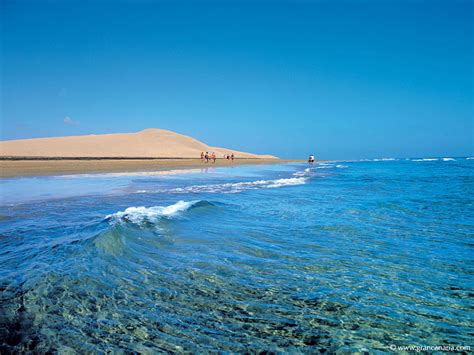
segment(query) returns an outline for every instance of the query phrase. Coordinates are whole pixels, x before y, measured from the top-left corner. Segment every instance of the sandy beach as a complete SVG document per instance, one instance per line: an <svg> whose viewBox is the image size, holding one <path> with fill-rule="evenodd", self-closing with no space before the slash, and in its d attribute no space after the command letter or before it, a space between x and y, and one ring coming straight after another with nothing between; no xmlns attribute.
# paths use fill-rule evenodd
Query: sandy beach
<svg viewBox="0 0 474 355"><path fill-rule="evenodd" d="M62 175L73 174L96 173L115 173L138 172L153 172L180 169L209 168L231 166L280 163L287 162L291 162L291 160L266 159L235 159L233 162L225 159L217 159L215 163L203 163L198 159L135 159L131 160L125 159L115 160L111 159L79 160L36 160L0 160L0 178L6 178L28 176Z"/></svg>

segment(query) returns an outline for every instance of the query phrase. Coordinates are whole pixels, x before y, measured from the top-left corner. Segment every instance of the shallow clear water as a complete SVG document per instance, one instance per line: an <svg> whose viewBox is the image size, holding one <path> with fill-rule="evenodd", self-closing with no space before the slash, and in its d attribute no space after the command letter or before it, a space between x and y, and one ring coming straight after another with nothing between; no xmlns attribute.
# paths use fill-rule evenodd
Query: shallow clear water
<svg viewBox="0 0 474 355"><path fill-rule="evenodd" d="M329 351L388 351L390 345L471 345L474 332L473 235L474 196L473 179L474 160L459 158L452 160L404 160L278 165L207 170L175 175L99 175L10 179L1 181L0 234L0 352L92 351L216 351L239 352L263 350L300 352Z"/></svg>

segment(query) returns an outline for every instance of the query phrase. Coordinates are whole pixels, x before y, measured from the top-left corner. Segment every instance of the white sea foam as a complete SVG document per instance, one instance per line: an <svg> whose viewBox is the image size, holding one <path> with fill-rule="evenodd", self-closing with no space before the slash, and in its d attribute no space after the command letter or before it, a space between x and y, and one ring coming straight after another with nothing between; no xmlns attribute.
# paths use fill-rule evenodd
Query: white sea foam
<svg viewBox="0 0 474 355"><path fill-rule="evenodd" d="M421 162L434 161L438 161L438 158L423 158L419 159L412 159L412 161L417 162Z"/></svg>
<svg viewBox="0 0 474 355"><path fill-rule="evenodd" d="M317 166L316 169L331 169L335 167L334 165L320 165L322 166Z"/></svg>
<svg viewBox="0 0 474 355"><path fill-rule="evenodd" d="M342 168L348 168L348 166L341 164L336 164L322 163L318 163L318 165L314 168L317 169L325 169Z"/></svg>
<svg viewBox="0 0 474 355"><path fill-rule="evenodd" d="M134 223L139 224L147 221L152 223L157 221L162 218L172 218L187 210L188 210L201 201L197 200L195 201L179 201L174 204L167 206L140 207L129 207L123 211L120 211L106 216L106 220L123 220Z"/></svg>
<svg viewBox="0 0 474 355"><path fill-rule="evenodd" d="M313 170L314 169L309 168L305 168L307 169L304 169L304 171L298 171L292 174L293 176L302 177L311 175L311 174Z"/></svg>
<svg viewBox="0 0 474 355"><path fill-rule="evenodd" d="M474 157L467 157L466 160L474 160Z"/></svg>
<svg viewBox="0 0 474 355"><path fill-rule="evenodd" d="M296 178L291 178L281 179L270 181L272 182L265 187L269 188L275 188L279 187L297 185L301 185L306 183L306 179L301 177L294 177Z"/></svg>
<svg viewBox="0 0 474 355"><path fill-rule="evenodd" d="M308 177L294 177L292 178L285 178L273 180L259 180L247 182L230 183L207 185L197 185L181 188L177 188L167 191L173 193L237 193L248 190L253 190L261 188L277 188L287 186L301 185L306 183Z"/></svg>
<svg viewBox="0 0 474 355"><path fill-rule="evenodd" d="M444 161L455 161L455 159L453 158L446 157L441 159Z"/></svg>
<svg viewBox="0 0 474 355"><path fill-rule="evenodd" d="M376 158L372 160L375 161L394 161L398 159L393 158Z"/></svg>

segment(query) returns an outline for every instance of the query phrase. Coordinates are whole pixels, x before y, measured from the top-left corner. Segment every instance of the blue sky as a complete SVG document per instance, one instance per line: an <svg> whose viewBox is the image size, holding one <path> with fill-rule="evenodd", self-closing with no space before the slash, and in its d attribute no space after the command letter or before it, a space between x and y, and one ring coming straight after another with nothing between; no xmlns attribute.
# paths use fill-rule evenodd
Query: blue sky
<svg viewBox="0 0 474 355"><path fill-rule="evenodd" d="M304 158L311 153L324 159L427 156L465 156L474 154L474 63L474 19L473 2L452 0L438 1L234 1L209 2L199 1L1 1L1 140L38 137L139 131L152 126L190 135L211 145L260 153L270 153L286 158Z"/></svg>

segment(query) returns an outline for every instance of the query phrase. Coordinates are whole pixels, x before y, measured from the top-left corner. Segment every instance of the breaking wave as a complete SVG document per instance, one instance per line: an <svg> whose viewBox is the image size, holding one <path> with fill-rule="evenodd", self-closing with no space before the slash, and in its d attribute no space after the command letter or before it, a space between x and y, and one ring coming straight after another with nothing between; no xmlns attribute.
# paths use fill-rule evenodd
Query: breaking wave
<svg viewBox="0 0 474 355"><path fill-rule="evenodd" d="M205 200L195 200L193 201L179 201L173 204L167 206L137 207L129 207L124 210L106 216L104 221L109 222L108 228L94 236L87 243L106 255L113 256L129 257L145 246L151 248L161 248L161 246L173 240L174 236L169 227L169 222L194 208L210 206L215 205Z"/></svg>
<svg viewBox="0 0 474 355"><path fill-rule="evenodd" d="M200 207L212 205L212 204L206 201L198 200L193 201L179 201L174 204L167 206L139 207L129 207L123 211L120 211L106 216L105 219L111 221L123 221L138 224L147 222L151 223L155 223L163 218L170 219L179 215L186 211L196 207Z"/></svg>

